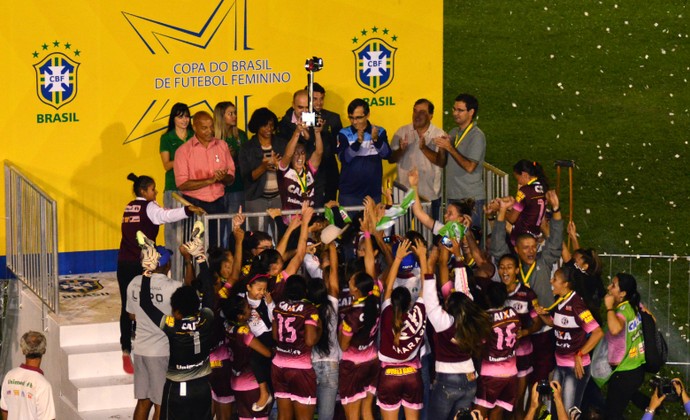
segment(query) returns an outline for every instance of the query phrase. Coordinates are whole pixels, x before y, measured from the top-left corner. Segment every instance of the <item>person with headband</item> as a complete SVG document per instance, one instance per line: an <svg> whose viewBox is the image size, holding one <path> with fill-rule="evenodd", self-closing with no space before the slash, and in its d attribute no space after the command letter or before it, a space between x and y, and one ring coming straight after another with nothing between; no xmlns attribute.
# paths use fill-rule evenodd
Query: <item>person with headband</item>
<svg viewBox="0 0 690 420"><path fill-rule="evenodd" d="M40 368L43 356L46 351L47 342L46 338L42 333L34 331L28 331L20 339L20 346L26 361L20 366L9 371L5 376L2 383L2 395L0 399L0 408L2 412L2 418L8 420L26 420L30 419L43 420L55 419L56 415L51 385Z"/></svg>

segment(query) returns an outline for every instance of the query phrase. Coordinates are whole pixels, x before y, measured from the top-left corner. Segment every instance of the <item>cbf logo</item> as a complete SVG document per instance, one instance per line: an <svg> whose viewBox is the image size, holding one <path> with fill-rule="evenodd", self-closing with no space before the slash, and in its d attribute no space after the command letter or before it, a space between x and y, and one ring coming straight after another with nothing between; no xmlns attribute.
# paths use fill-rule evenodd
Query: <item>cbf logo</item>
<svg viewBox="0 0 690 420"><path fill-rule="evenodd" d="M353 50L355 69L355 79L359 86L370 91L375 94L388 86L393 82L395 73L395 56L397 49L392 44L397 42L398 37L387 28L381 29L375 26L368 30L363 28L360 32L361 38L357 36L352 38L352 43L360 45ZM381 96L370 98L363 98L370 106L395 105L391 96Z"/></svg>
<svg viewBox="0 0 690 420"><path fill-rule="evenodd" d="M64 43L55 41L42 44L40 48L33 52L33 58L41 59L33 65L36 77L36 92L39 100L57 110L73 101L77 97L78 85L78 71L80 64L74 59L80 56L81 51L75 48L68 42ZM77 122L76 113L56 113L54 114L37 114L37 123L66 122ZM47 54L43 58L39 57L43 53Z"/></svg>

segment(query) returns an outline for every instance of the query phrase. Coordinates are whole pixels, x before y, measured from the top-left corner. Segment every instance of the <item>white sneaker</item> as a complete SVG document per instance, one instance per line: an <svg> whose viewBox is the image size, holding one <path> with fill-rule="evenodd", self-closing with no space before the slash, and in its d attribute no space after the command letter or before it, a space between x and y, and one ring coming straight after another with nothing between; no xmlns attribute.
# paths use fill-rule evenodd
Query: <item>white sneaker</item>
<svg viewBox="0 0 690 420"><path fill-rule="evenodd" d="M160 257L160 255L155 248L155 243L151 240L141 231L137 231L136 238L139 245L142 249L141 254L141 263L146 273L150 275L152 272L158 268L158 264Z"/></svg>
<svg viewBox="0 0 690 420"><path fill-rule="evenodd" d="M202 238L204 233L204 223L200 220L198 220L194 223L191 238L192 239L198 238Z"/></svg>

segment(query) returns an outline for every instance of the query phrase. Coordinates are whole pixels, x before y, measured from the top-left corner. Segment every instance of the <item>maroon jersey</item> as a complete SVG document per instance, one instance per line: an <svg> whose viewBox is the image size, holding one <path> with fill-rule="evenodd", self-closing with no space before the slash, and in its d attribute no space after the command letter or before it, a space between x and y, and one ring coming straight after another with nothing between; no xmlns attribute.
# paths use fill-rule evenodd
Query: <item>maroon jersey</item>
<svg viewBox="0 0 690 420"><path fill-rule="evenodd" d="M358 334L364 325L364 309L366 296L353 302L351 307L343 311L342 320L340 326L340 330L344 335L352 337L348 349L343 352L342 359L358 364L376 358L377 355L375 343L380 320L377 313L377 319L369 334Z"/></svg>
<svg viewBox="0 0 690 420"><path fill-rule="evenodd" d="M301 173L290 167L286 169L280 167L277 172L280 195L281 199L282 209L295 210L301 209L303 201L308 200L310 206L314 206L314 181L316 172L309 162L305 162L304 167Z"/></svg>
<svg viewBox="0 0 690 420"><path fill-rule="evenodd" d="M305 301L295 301L288 300L278 303L273 312L275 327L277 330L276 355L272 363L280 367L303 369L307 369L312 367L311 360L311 346L307 345L305 340L306 336L305 330L308 324L317 328L319 320L318 313L315 306L309 302Z"/></svg>
<svg viewBox="0 0 690 420"><path fill-rule="evenodd" d="M136 232L140 230L149 238L155 242L157 236L159 231L159 225L153 223L149 218L146 210L149 202L143 199L136 199L128 203L124 211L121 228L122 236L118 257L118 261L140 261L141 249L136 240Z"/></svg>
<svg viewBox="0 0 690 420"><path fill-rule="evenodd" d="M538 180L534 180L519 188L513 209L520 212L511 233L511 241L514 241L520 234L529 233L536 237L541 234L540 227L546 207L546 201L544 187L540 184Z"/></svg>
<svg viewBox="0 0 690 420"><path fill-rule="evenodd" d="M509 376L517 374L515 355L515 350L517 343L517 334L520 328L520 321L517 313L511 306L497 309L490 309L487 312L492 322L491 331L486 343L482 363L481 374L488 376Z"/></svg>
<svg viewBox="0 0 690 420"><path fill-rule="evenodd" d="M599 325L582 299L576 292L571 292L571 294L558 304L553 315L554 328L554 332L556 339L556 361L558 366L573 367L575 354L581 349L587 340L587 335L600 326ZM589 365L590 361L589 354L582 355L583 366Z"/></svg>
<svg viewBox="0 0 690 420"><path fill-rule="evenodd" d="M393 329L394 319L393 309L390 300L384 301L381 317L381 330L379 346L379 360L384 363L389 364L397 364L405 362L411 362L416 366L419 362L418 354L424 343L424 338L426 319L426 313L423 299L419 298L408 312L404 313L402 319L402 328L400 332L398 345L395 344L395 337Z"/></svg>
<svg viewBox="0 0 690 420"><path fill-rule="evenodd" d="M250 370L250 362L252 351L249 345L254 338L248 325L243 325L229 324L226 328L227 345L232 355L232 370L234 376L238 376L242 373Z"/></svg>
<svg viewBox="0 0 690 420"><path fill-rule="evenodd" d="M509 293L508 297L505 302L505 305L513 308L519 317L521 324L521 328L526 328L533 324L533 319L538 316L534 308L534 304L537 300L536 294L532 289L520 282L512 293Z"/></svg>

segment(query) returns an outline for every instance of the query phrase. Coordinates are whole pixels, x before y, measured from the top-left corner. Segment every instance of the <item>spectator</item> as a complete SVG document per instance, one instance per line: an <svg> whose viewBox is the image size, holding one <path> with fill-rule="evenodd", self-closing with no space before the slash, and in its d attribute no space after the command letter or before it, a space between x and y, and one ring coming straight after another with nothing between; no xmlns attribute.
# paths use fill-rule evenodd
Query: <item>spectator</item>
<svg viewBox="0 0 690 420"><path fill-rule="evenodd" d="M654 417L655 411L659 408L666 397L666 394L662 394L659 389L653 389L649 406L645 410L642 420L650 420ZM674 378L672 381L672 385L677 395L682 401L686 414L690 416L690 398L680 378Z"/></svg>
<svg viewBox="0 0 690 420"><path fill-rule="evenodd" d="M415 168L419 171L421 184L418 188L419 195L425 199L431 201L431 215L436 221L440 216L442 170L437 158L438 147L432 140L445 134L442 130L431 123L434 113L434 105L428 99L418 99L415 103L413 108L412 123L398 129L391 140L392 153L390 159L392 163L397 163L397 181L409 188L408 172Z"/></svg>
<svg viewBox="0 0 690 420"><path fill-rule="evenodd" d="M481 228L486 198L486 194L482 177L484 160L486 151L486 140L483 131L477 126L478 102L474 96L467 94L460 94L455 99L453 110L453 117L457 126L447 134L433 140L439 149L438 163L446 168L447 191L446 195L447 201L458 201L462 199L473 199L472 226ZM452 158L449 162L448 155Z"/></svg>
<svg viewBox="0 0 690 420"><path fill-rule="evenodd" d="M214 137L212 116L203 110L195 114L192 121L195 134L190 140L177 149L174 164L175 178L178 189L184 193L186 199L195 205L202 208L209 214L218 214L226 212L224 200L225 187L234 183L235 166L226 142ZM215 223L210 225L207 233L210 245L218 245L221 240L219 227Z"/></svg>
<svg viewBox="0 0 690 420"><path fill-rule="evenodd" d="M214 133L216 138L223 140L227 143L230 154L235 165L235 181L230 185L225 187L224 204L228 213L234 213L238 212L240 208L244 206L244 184L242 181L241 169L239 166L239 153L241 146L248 141L246 133L237 127L237 108L232 102L226 101L217 103L214 109Z"/></svg>
<svg viewBox="0 0 690 420"><path fill-rule="evenodd" d="M368 121L370 112L368 103L361 99L354 99L348 106L348 115L351 125L342 129L338 135L338 154L341 164L340 190L339 203L344 206L354 206L361 205L366 196L370 196L377 202L381 202L381 192L383 172L382 161L388 158L391 152L388 142L386 130L382 127L373 125Z"/></svg>
<svg viewBox="0 0 690 420"><path fill-rule="evenodd" d="M41 332L29 331L20 338L20 346L26 362L6 373L2 383L2 393L0 399L0 406L3 420L50 420L56 417L51 384L44 376L43 372L40 368L42 358L46 351L47 342L45 336Z"/></svg>
<svg viewBox="0 0 690 420"><path fill-rule="evenodd" d="M172 193L178 191L175 180L174 167L174 161L176 150L194 135L194 132L190 126L190 111L187 105L183 103L175 103L171 109L168 122L167 131L161 136L159 149L161 158L165 172L165 178L163 204L165 208L172 208L180 206L172 197ZM165 245L170 249L176 250L183 240L181 226L175 222L168 224L164 230ZM174 253L171 265L171 267L178 267L179 255Z"/></svg>
<svg viewBox="0 0 690 420"><path fill-rule="evenodd" d="M541 408L548 412L548 407L544 407L541 403L542 397L549 397L545 399L548 400L553 399L553 404L556 409L556 414L559 419L570 419L566 411L563 401L563 394L561 386L558 381L554 380L549 383L551 390L551 394L542 395L538 390L539 383L535 383L532 387L531 394L530 406L524 420L537 420L545 417L537 416Z"/></svg>
<svg viewBox="0 0 690 420"><path fill-rule="evenodd" d="M645 361L644 344L642 329L642 320L640 316L640 295L637 290L637 284L635 279L632 275L624 273L618 273L612 280L605 298L607 331L605 336L608 343L608 361L614 370L610 378L606 400L607 418L615 420L624 418L624 412L633 395L643 383L645 374L644 365Z"/></svg>
<svg viewBox="0 0 690 420"><path fill-rule="evenodd" d="M242 177L245 184L245 199L247 212L264 212L269 208L281 208L278 180L276 170L281 157L285 150L287 142L275 135L275 129L278 123L276 115L267 108L259 108L252 114L247 128L255 135L240 148L240 167L242 171ZM264 230L264 224L263 220L250 222L250 230Z"/></svg>
<svg viewBox="0 0 690 420"><path fill-rule="evenodd" d="M338 192L339 176L339 170L336 158L338 148L337 145L337 137L342 128L342 123L339 114L333 112L323 108L326 95L325 89L319 83L313 83L313 109L323 121L321 131L324 147L324 152L322 160L321 169L316 175L315 186L315 207L319 208L329 201L335 200Z"/></svg>

